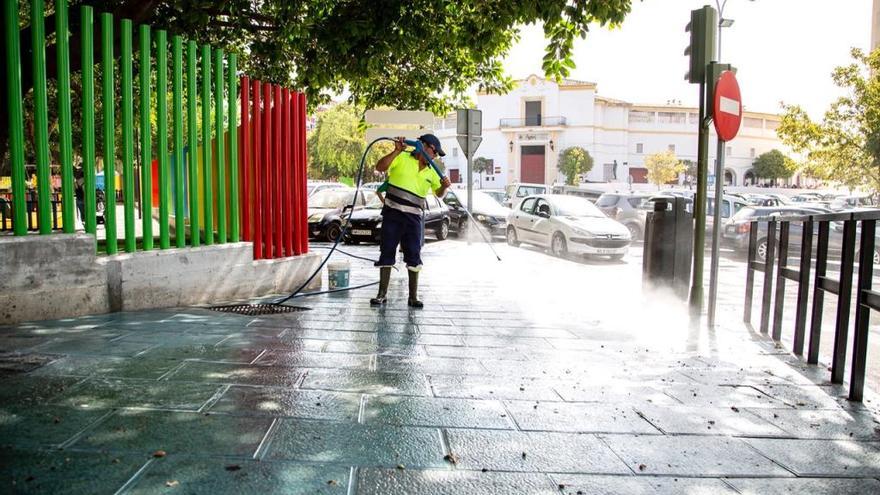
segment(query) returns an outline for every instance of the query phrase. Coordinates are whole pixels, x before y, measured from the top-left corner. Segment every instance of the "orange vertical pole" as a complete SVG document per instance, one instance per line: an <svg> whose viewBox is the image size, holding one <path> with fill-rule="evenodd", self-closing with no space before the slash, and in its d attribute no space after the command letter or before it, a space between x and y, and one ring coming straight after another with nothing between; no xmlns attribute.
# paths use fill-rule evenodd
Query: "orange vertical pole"
<svg viewBox="0 0 880 495"><path fill-rule="evenodd" d="M282 131L281 119L283 111L281 96L281 87L276 85L274 88L273 135L273 157L274 171L273 178L275 187L273 192L275 225L274 234L274 247L275 257L279 258L284 256L283 247L283 234L284 224L282 210L283 198L283 175L281 171L283 158L281 144L282 138L281 129Z"/></svg>
<svg viewBox="0 0 880 495"><path fill-rule="evenodd" d="M308 253L307 210L307 173L306 130L306 108L307 104L305 94L300 92L298 95L299 105L299 112L297 116L297 125L299 129L298 136L300 164L299 168L300 186L300 210L298 213L298 219L302 227L300 230L300 236L302 241L303 253Z"/></svg>
<svg viewBox="0 0 880 495"><path fill-rule="evenodd" d="M263 245L264 249L264 257L270 259L274 257L273 252L273 211L272 207L273 203L272 196L273 187L271 141L272 131L272 96L271 92L272 86L269 84L264 84L263 89L263 138L262 147L263 159L261 172L264 178L263 185L263 204L262 208L264 229Z"/></svg>
<svg viewBox="0 0 880 495"><path fill-rule="evenodd" d="M291 148L290 131L291 127L290 114L290 92L288 88L284 88L282 92L282 105L283 111L281 120L282 126L281 140L283 153L283 158L281 166L283 179L283 195L282 214L284 256L292 256L294 253L292 232L294 227L292 222L293 220L292 209L290 208L292 195L291 178Z"/></svg>

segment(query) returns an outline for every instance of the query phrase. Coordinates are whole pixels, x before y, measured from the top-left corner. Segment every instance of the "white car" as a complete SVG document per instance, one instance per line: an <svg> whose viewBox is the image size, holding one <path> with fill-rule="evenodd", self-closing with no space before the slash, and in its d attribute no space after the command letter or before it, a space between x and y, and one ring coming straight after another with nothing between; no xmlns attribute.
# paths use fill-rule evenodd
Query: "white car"
<svg viewBox="0 0 880 495"><path fill-rule="evenodd" d="M591 202L583 198L566 195L541 195L527 196L508 216L507 241L512 247L524 243L549 248L554 255L562 257L570 254L597 256L608 256L614 260L620 260L627 252L632 241L630 231L622 224L609 218Z"/></svg>
<svg viewBox="0 0 880 495"><path fill-rule="evenodd" d="M307 186L308 196L310 197L314 194L320 191L331 189L349 189L352 187L345 184L337 182L311 181L307 181Z"/></svg>

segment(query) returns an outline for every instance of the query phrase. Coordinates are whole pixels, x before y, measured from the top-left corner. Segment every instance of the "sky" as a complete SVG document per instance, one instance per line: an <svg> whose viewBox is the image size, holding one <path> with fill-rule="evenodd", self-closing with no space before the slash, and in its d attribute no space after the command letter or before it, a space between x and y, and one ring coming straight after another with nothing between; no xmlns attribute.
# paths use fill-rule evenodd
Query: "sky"
<svg viewBox="0 0 880 495"><path fill-rule="evenodd" d="M835 67L851 62L849 52L852 47L868 49L871 33L871 0L728 0L723 17L735 20L732 27L722 29L722 61L736 66L745 109L759 112L780 113L780 102L802 105L814 118L821 117L829 104L841 94L829 77ZM683 51L689 43L689 34L684 31L692 10L707 4L715 6L714 0L634 0L632 10L621 27L614 30L593 26L586 40L577 40L573 57L577 65L570 77L597 83L599 95L637 103L664 103L668 100L679 100L685 105L696 106L698 87L683 81L688 63ZM533 25L521 29L522 39L511 51L504 64L508 74L516 78L524 78L531 74L542 75L541 62L545 45L541 28Z"/></svg>

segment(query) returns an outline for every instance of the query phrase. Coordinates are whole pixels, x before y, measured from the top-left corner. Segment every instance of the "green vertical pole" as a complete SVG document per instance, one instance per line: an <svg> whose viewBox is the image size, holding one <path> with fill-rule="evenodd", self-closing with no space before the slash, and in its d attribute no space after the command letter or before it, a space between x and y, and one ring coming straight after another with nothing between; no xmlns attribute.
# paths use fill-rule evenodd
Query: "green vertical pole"
<svg viewBox="0 0 880 495"><path fill-rule="evenodd" d="M168 205L169 197L168 148L167 109L167 36L166 31L160 29L157 33L157 111L158 128L157 133L158 146L159 192L159 225L160 249L166 249L170 248L169 227L169 210Z"/></svg>
<svg viewBox="0 0 880 495"><path fill-rule="evenodd" d="M72 157L72 128L71 103L69 51L68 9L67 0L56 0L56 37L58 94L59 116L59 140L62 182L62 214L63 232L72 234L75 230L75 201Z"/></svg>
<svg viewBox="0 0 880 495"><path fill-rule="evenodd" d="M5 22L3 27L5 44L6 71L8 111L9 143L11 163L13 214L13 227L14 235L21 236L27 234L26 188L25 181L23 107L21 85L21 63L20 56L18 4L17 0L4 0L4 17Z"/></svg>
<svg viewBox="0 0 880 495"><path fill-rule="evenodd" d="M216 68L214 72L215 78L215 102L216 152L217 172L217 219L218 243L223 244L227 241L226 230L226 193L224 141L224 133L223 96L224 91L223 66L223 50L214 50L214 56Z"/></svg>
<svg viewBox="0 0 880 495"><path fill-rule="evenodd" d="M229 224L231 242L239 242L240 238L239 223L239 188L238 139L238 126L237 121L238 103L237 54L229 54L228 63L229 67L228 88L229 161L229 180L230 188L229 195L230 201Z"/></svg>
<svg viewBox="0 0 880 495"><path fill-rule="evenodd" d="M210 96L211 82L211 70L210 47L202 44L201 51L202 73L202 132L204 213L205 245L213 244L213 188L211 153L211 100Z"/></svg>
<svg viewBox="0 0 880 495"><path fill-rule="evenodd" d="M125 252L134 252L136 248L136 243L134 201L133 134L133 82L132 59L132 21L124 18L121 22L121 97L122 137L122 152L125 246Z"/></svg>
<svg viewBox="0 0 880 495"><path fill-rule="evenodd" d="M195 247L200 245L198 189L198 163L197 106L196 56L197 48L195 41L187 41L187 95L188 169L189 206L191 245Z"/></svg>
<svg viewBox="0 0 880 495"><path fill-rule="evenodd" d="M144 250L152 250L154 246L152 211L152 185L151 94L151 45L150 26L141 24L139 35L139 45L140 117L141 188L142 228L142 244Z"/></svg>
<svg viewBox="0 0 880 495"><path fill-rule="evenodd" d="M175 178L174 204L176 247L181 248L186 246L185 231L184 169L183 152L182 94L182 38L174 35L172 44L173 60L173 126Z"/></svg>
<svg viewBox="0 0 880 495"><path fill-rule="evenodd" d="M115 102L114 81L113 38L113 19L112 14L104 13L101 16L102 70L102 94L103 120L105 194L106 201L104 215L106 238L106 250L108 254L115 254L117 250L116 219L115 146L115 127L114 106Z"/></svg>
<svg viewBox="0 0 880 495"><path fill-rule="evenodd" d="M96 191L95 168L95 117L94 112L95 106L94 87L93 22L93 8L89 6L81 6L81 41L82 75L82 143L84 186L84 228L87 233L96 234Z"/></svg>
<svg viewBox="0 0 880 495"><path fill-rule="evenodd" d="M50 234L52 229L52 220L51 201L52 185L50 179L50 168L48 142L48 114L45 47L44 8L44 0L31 0L32 60L33 59L35 147L37 171L38 221L40 234Z"/></svg>

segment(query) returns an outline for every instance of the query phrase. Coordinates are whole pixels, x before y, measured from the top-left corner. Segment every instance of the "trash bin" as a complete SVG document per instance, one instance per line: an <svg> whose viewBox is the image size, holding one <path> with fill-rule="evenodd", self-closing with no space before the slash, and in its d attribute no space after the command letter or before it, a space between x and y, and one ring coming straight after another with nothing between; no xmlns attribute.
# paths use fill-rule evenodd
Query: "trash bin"
<svg viewBox="0 0 880 495"><path fill-rule="evenodd" d="M664 287L672 289L676 295L684 299L688 297L693 247L693 216L686 211L686 202L682 197L661 198L654 201L654 211L648 213L647 217L643 250L643 283L650 288Z"/></svg>

